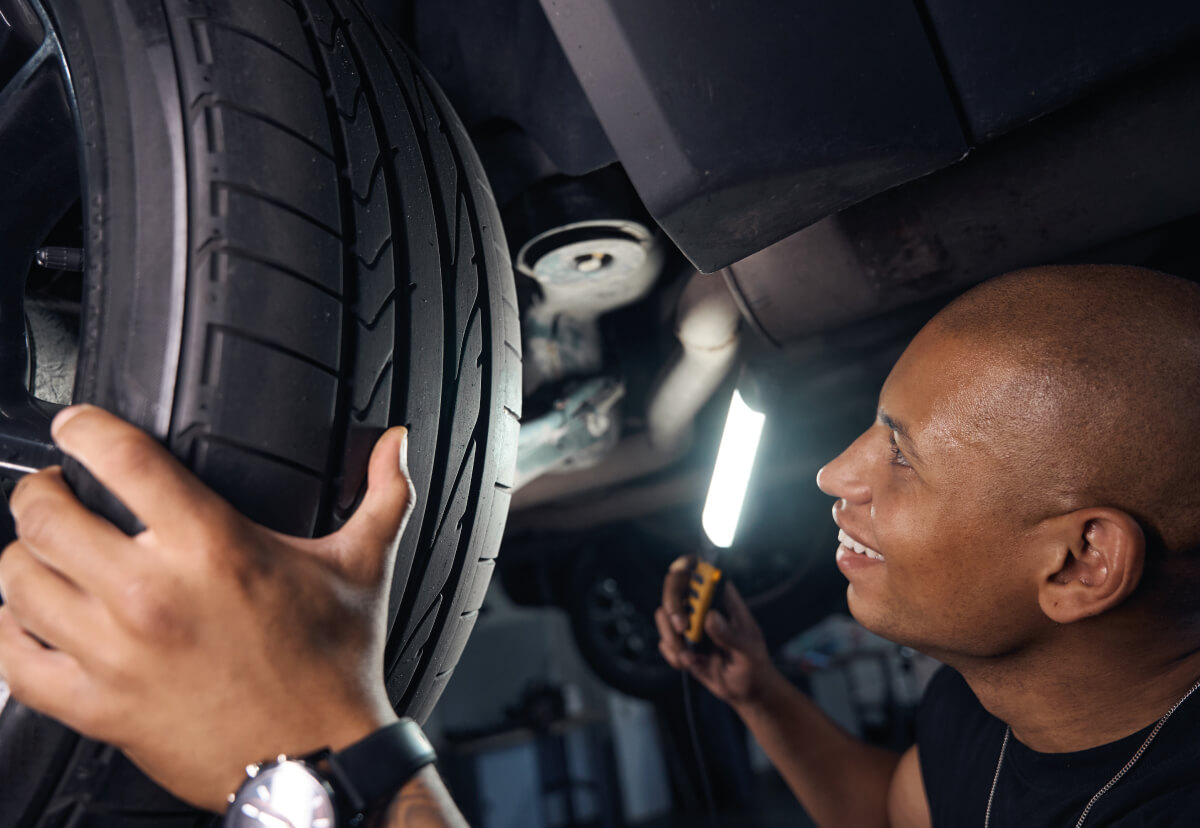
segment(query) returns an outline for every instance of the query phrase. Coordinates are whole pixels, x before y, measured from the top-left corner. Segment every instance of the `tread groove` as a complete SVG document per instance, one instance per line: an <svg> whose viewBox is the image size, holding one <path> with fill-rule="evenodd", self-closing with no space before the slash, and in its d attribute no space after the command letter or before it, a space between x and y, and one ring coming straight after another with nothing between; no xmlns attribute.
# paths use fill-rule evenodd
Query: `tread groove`
<svg viewBox="0 0 1200 828"><path fill-rule="evenodd" d="M359 256L355 257L363 264L367 270L374 270L378 265L381 258L393 242L393 235L389 235L380 245L378 249L375 253L369 260Z"/></svg>
<svg viewBox="0 0 1200 828"><path fill-rule="evenodd" d="M389 374L393 367L393 359L389 358L379 372L373 383L371 392L365 404L361 409L357 408L351 408L355 418L361 422L366 413L371 409L374 400L385 379Z"/></svg>
<svg viewBox="0 0 1200 828"><path fill-rule="evenodd" d="M463 366L467 357L467 344L478 320L482 312L477 301L469 314L467 323L464 327L463 334L459 346L459 355L455 375L456 382L461 378Z"/></svg>
<svg viewBox="0 0 1200 828"><path fill-rule="evenodd" d="M322 480L324 476L323 471L312 468L306 465L270 452L227 436L215 433L209 430L210 426L206 423L193 423L179 433L178 437L182 441L186 439L192 439L198 442L208 442L237 450L289 468L293 470Z"/></svg>
<svg viewBox="0 0 1200 828"><path fill-rule="evenodd" d="M340 107L336 107L336 111L341 119L349 123L357 122L360 101L366 97L366 91L360 83L351 102L352 109L349 113L344 109Z"/></svg>
<svg viewBox="0 0 1200 828"><path fill-rule="evenodd" d="M313 278L275 260L249 249L229 244L223 237L210 237L196 252L197 256L205 253L214 244L220 245L211 251L210 255L224 254L231 257L243 259L277 271L318 290L330 297L339 300L343 299L341 294Z"/></svg>
<svg viewBox="0 0 1200 828"><path fill-rule="evenodd" d="M190 24L202 23L207 27L226 31L251 41L265 48L286 60L320 83L320 77L314 70L292 55L258 34L254 32L217 18L196 17L190 20Z"/></svg>
<svg viewBox="0 0 1200 828"><path fill-rule="evenodd" d="M449 496L445 497L444 507L439 518L437 526L433 534L430 546L435 548L445 526L446 520L454 504L455 498L468 465L474 465L476 444L474 439L472 439L455 474L453 485L450 489Z"/></svg>
<svg viewBox="0 0 1200 828"><path fill-rule="evenodd" d="M373 331L376 327L389 305L394 304L397 292L394 287L387 295L385 299L375 313L371 320L367 320L363 317L355 315L355 321L363 328L368 331Z"/></svg>
<svg viewBox="0 0 1200 828"><path fill-rule="evenodd" d="M206 109L211 108L219 108L237 112L248 117L259 121L304 143L330 160L336 160L331 151L314 140L275 118L265 113L227 98L220 97L213 93L206 93L191 104L194 110L202 106ZM192 117L198 117L200 112L196 112Z"/></svg>
<svg viewBox="0 0 1200 828"><path fill-rule="evenodd" d="M362 229L353 202L353 184L349 171L351 154L345 132L337 127L338 118L337 95L339 71L328 52L321 48L311 4L297 9L303 34L322 89L330 135L338 161L337 187L340 223L345 229L345 236L339 235L343 242L341 268L343 285L349 285L348 295L352 298L359 287L355 274L356 250L354 240ZM355 326L349 322L353 314L350 302L345 302L341 310L340 354L343 364L335 375L338 379L331 437L327 450L325 464L331 477L322 485L321 513L332 516L337 500L334 478L344 473L346 452L349 444L349 421L354 417L353 400ZM331 527L329 517L318 517L318 529L328 531ZM359 89L364 86L360 78Z"/></svg>
<svg viewBox="0 0 1200 828"><path fill-rule="evenodd" d="M353 191L356 202L360 205L366 205L371 201L377 181L380 171L384 168L385 161L389 161L395 154L394 148L389 148L387 152L380 151L377 155L368 178L368 184L366 193L360 196L357 191Z"/></svg>
<svg viewBox="0 0 1200 828"><path fill-rule="evenodd" d="M290 348L264 336L228 324L211 322L207 325L209 330L217 332L253 343L306 364L336 378L341 377L338 369L331 367L308 355Z"/></svg>
<svg viewBox="0 0 1200 828"><path fill-rule="evenodd" d="M283 211L291 214L303 220L324 231L339 241L344 241L341 232L329 226L316 217L289 203L249 185L227 180L215 180L211 182L214 192L218 189L247 196L271 205Z"/></svg>

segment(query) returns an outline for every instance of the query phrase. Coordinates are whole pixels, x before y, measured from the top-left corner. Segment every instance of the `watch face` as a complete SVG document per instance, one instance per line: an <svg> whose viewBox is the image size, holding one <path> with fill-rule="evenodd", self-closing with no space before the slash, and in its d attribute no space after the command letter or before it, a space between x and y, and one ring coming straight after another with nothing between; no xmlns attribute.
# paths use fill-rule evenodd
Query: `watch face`
<svg viewBox="0 0 1200 828"><path fill-rule="evenodd" d="M336 828L336 817L331 792L324 782L305 764L295 761L284 761L263 767L255 776L244 783L229 807L224 823L225 828L257 828L264 825L273 828Z"/></svg>

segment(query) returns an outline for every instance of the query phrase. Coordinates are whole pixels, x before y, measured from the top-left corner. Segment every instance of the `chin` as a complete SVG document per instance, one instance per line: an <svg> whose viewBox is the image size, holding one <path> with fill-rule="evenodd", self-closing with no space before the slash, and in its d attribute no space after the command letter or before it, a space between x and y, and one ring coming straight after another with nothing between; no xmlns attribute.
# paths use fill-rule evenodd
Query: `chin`
<svg viewBox="0 0 1200 828"><path fill-rule="evenodd" d="M850 615L862 626L869 631L890 640L894 640L889 632L891 625L887 624L887 614L877 606L873 606L859 595L852 583L847 588L847 605Z"/></svg>
<svg viewBox="0 0 1200 828"><path fill-rule="evenodd" d="M854 586L850 585L847 590L847 606L852 617L866 630L894 643L924 652L925 648L916 636L904 630L902 625L898 624L894 613L890 613L877 604L871 604L855 591Z"/></svg>

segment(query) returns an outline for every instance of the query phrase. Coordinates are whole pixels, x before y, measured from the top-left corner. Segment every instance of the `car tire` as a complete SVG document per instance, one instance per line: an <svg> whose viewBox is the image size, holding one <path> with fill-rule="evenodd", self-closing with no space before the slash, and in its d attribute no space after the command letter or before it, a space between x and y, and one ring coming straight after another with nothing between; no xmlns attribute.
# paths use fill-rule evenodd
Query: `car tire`
<svg viewBox="0 0 1200 828"><path fill-rule="evenodd" d="M520 340L512 275L499 217L478 158L451 107L427 72L353 0L30 0L64 55L81 143L86 267L75 400L97 403L153 433L205 481L251 518L279 531L310 536L336 529L364 492L367 457L378 435L395 423L410 427L410 469L419 498L399 550L392 586L384 673L395 708L420 720L427 715L448 680L478 613L503 531L515 459L520 407ZM13 702L0 717L0 827L199 825L212 820L158 790L113 748L91 742Z"/></svg>

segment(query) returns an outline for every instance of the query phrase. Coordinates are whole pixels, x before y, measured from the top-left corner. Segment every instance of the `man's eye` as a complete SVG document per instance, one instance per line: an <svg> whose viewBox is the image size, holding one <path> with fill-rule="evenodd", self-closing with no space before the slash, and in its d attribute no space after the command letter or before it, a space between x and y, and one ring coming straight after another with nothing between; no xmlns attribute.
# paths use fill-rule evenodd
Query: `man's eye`
<svg viewBox="0 0 1200 828"><path fill-rule="evenodd" d="M907 459L897 445L894 434L890 438L890 442L891 460L892 464L900 466L909 467L910 465Z"/></svg>

